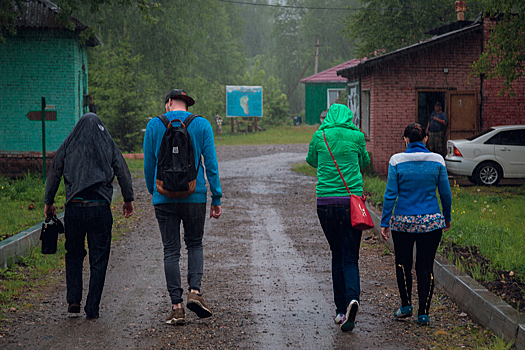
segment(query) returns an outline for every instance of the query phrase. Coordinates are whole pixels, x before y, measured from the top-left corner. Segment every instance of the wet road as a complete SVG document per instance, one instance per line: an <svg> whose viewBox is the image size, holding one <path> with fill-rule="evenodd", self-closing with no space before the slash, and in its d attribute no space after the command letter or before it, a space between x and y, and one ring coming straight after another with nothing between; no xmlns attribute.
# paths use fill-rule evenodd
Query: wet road
<svg viewBox="0 0 525 350"><path fill-rule="evenodd" d="M289 348L314 349L420 349L417 337L403 330L413 323L393 322L391 316L397 304L392 256L382 256L374 240L364 240L360 263L362 284L362 304L355 331L343 334L332 320L334 312L330 267L330 253L318 221L315 209L315 180L290 171L292 164L304 161L307 145L276 146L218 148L223 198L223 214L220 220L207 220L205 228L205 275L203 279L203 293L214 314L211 319L202 320L187 312L187 326L177 327L162 324L170 305L164 281L162 246L153 209L142 178L135 179L137 213L140 217L137 226L114 245L101 306L101 319L88 322L83 314L77 318L70 318L66 312L64 283L48 290L34 311L18 313L5 337L0 340L0 347L8 349L216 349L284 349ZM186 261L184 248L181 266L185 282Z"/></svg>

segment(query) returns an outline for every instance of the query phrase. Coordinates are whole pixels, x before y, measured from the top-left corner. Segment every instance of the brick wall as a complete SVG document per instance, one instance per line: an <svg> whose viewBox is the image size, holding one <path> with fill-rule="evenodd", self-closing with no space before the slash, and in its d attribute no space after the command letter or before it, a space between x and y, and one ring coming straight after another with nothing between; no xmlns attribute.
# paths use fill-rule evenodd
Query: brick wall
<svg viewBox="0 0 525 350"><path fill-rule="evenodd" d="M386 63L375 68L373 72L361 76L361 90L370 90L370 140L367 145L368 150L373 154L373 167L379 174L386 175L388 171L388 161L393 154L406 150L402 135L406 125L417 121L417 92L426 89L436 89L479 92L481 87L480 79L472 77L469 85L468 79L472 63L479 57L482 47L480 34L470 33L449 41L439 46L429 47L412 54L397 58L395 62ZM444 68L449 68L448 73L444 73Z"/></svg>
<svg viewBox="0 0 525 350"><path fill-rule="evenodd" d="M42 152L41 122L29 120L26 116L27 112L41 110L41 97L45 97L48 105L54 105L57 112L57 121L46 121L46 151L56 151L85 110L83 106L83 94L87 93L87 55L85 46L79 44L78 37L75 33L67 31L29 30L19 30L16 36L8 36L5 43L0 45L0 122L2 129L0 136L0 152Z"/></svg>
<svg viewBox="0 0 525 350"><path fill-rule="evenodd" d="M43 161L41 152L0 152L0 175L12 178L18 178L23 176L29 172L33 174L42 174L42 167ZM46 152L46 170L48 170L55 152Z"/></svg>
<svg viewBox="0 0 525 350"><path fill-rule="evenodd" d="M485 129L493 126L515 124L525 124L525 77L522 77L513 84L513 88L515 95L512 99L507 92L502 96L497 96L504 86L502 80L494 79L484 79L482 91L482 128ZM484 44L486 44L490 36L490 31L496 23L495 19L491 18L483 18L483 36Z"/></svg>

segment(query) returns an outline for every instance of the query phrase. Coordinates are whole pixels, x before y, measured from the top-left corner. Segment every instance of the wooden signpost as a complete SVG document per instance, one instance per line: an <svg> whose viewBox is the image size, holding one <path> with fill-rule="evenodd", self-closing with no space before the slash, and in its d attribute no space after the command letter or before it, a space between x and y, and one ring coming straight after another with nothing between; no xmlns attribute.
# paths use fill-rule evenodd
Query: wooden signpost
<svg viewBox="0 0 525 350"><path fill-rule="evenodd" d="M57 121L57 111L46 110L46 101L43 96L41 99L41 111L31 111L27 113L26 117L33 121L42 121L42 146L43 168L43 182L46 182L46 153L45 130L45 120L52 121ZM54 105L47 106L51 109L54 109Z"/></svg>

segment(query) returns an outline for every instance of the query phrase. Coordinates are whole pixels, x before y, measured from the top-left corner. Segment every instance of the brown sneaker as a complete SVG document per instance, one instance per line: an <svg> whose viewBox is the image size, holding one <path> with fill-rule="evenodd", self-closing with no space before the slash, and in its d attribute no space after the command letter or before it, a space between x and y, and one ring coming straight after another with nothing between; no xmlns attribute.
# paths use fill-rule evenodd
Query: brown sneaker
<svg viewBox="0 0 525 350"><path fill-rule="evenodd" d="M185 312L184 308L180 307L182 308L172 309L170 314L166 319L165 323L174 325L177 324L185 324Z"/></svg>
<svg viewBox="0 0 525 350"><path fill-rule="evenodd" d="M212 312L210 308L205 304L204 299L201 294L194 293L190 293L188 296L187 301L187 308L197 314L198 317L202 318L206 318L212 316Z"/></svg>
<svg viewBox="0 0 525 350"><path fill-rule="evenodd" d="M80 313L80 305L78 304L69 304L68 308L68 312L71 313Z"/></svg>

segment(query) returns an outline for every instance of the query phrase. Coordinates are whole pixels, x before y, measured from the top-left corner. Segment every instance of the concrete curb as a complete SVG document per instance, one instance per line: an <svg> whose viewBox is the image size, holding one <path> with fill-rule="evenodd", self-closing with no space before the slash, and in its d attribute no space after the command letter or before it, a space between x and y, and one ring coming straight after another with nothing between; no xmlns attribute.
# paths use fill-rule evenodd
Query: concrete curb
<svg viewBox="0 0 525 350"><path fill-rule="evenodd" d="M32 247L39 244L40 240L39 241L43 221L36 225L0 242L0 268L6 269L5 268L14 263L21 257L26 256ZM64 223L64 211L56 216Z"/></svg>
<svg viewBox="0 0 525 350"><path fill-rule="evenodd" d="M34 226L19 233L0 242L0 268L4 269L29 253L30 249L34 246L40 244L40 237L43 221ZM113 192L112 203L119 197L116 187ZM64 223L64 211L56 216Z"/></svg>
<svg viewBox="0 0 525 350"><path fill-rule="evenodd" d="M434 275L436 283L452 300L478 324L490 330L507 341L515 341L515 347L519 350L525 350L525 315L521 314L515 309L481 285L465 273L456 268L454 265L441 256L437 255L434 261ZM381 214L367 203L367 206L374 222L374 233L381 238L380 228ZM385 242L381 239L391 251L394 251L392 239L390 235L389 241Z"/></svg>

